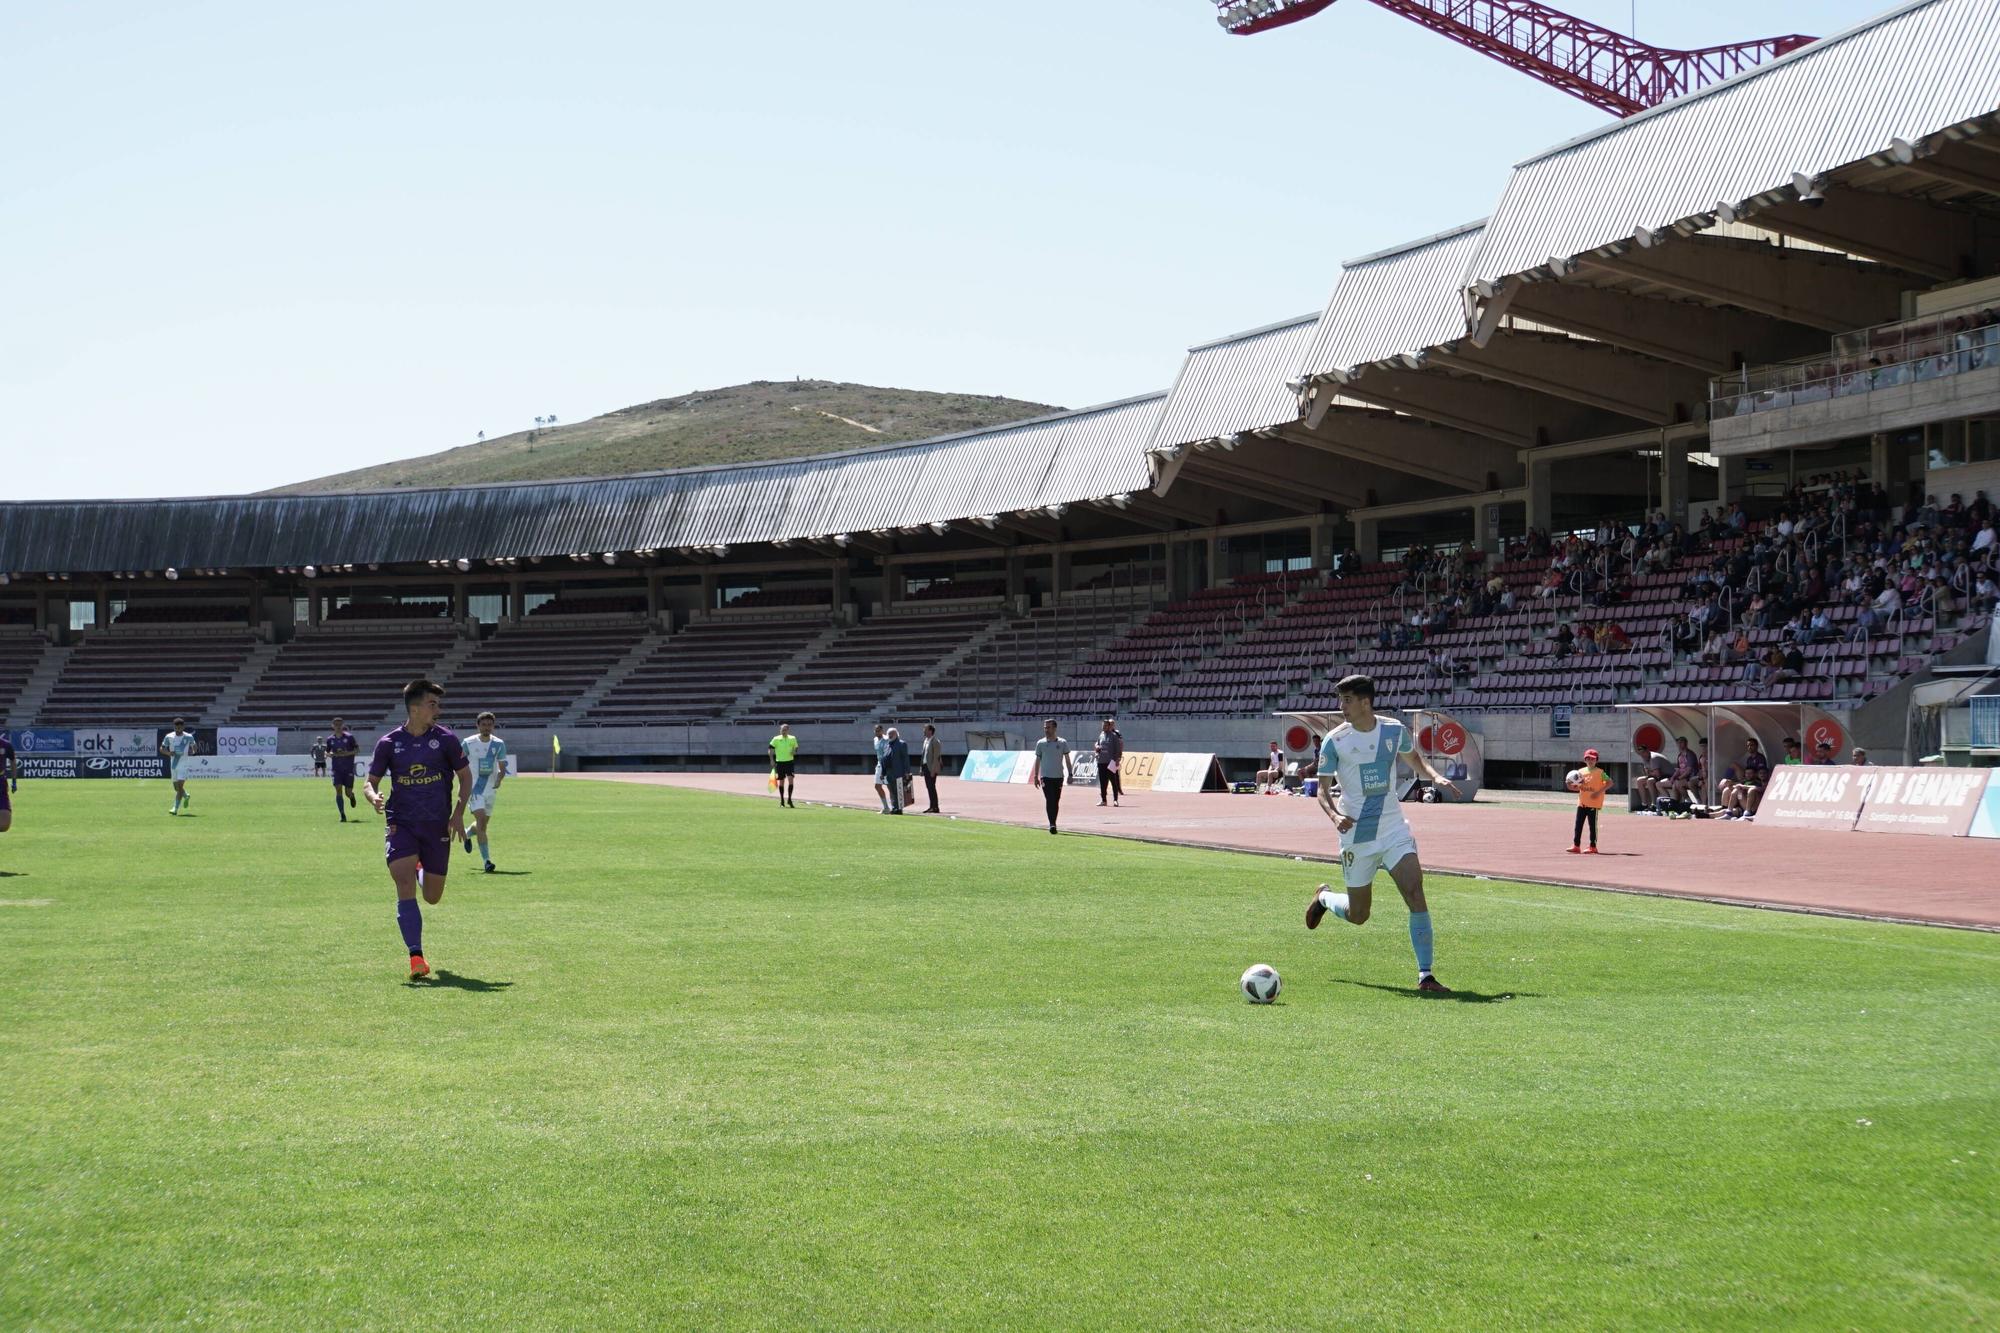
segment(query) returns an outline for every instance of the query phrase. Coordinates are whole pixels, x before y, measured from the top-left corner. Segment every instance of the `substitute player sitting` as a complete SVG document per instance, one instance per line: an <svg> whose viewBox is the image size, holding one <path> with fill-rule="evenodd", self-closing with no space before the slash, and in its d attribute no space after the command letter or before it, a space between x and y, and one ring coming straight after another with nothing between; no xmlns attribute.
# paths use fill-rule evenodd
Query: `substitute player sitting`
<svg viewBox="0 0 2000 1333"><path fill-rule="evenodd" d="M410 682L403 691L407 721L376 742L363 795L378 814L386 814L385 859L396 890L398 926L409 952L411 977L426 977L430 971L422 952L422 915L416 899L420 884L424 900L434 906L443 898L453 837L463 836L465 813L470 797L473 776L458 737L437 723L444 688L425 678ZM385 799L377 787L384 776L392 778L391 794ZM451 801L451 782L455 776L459 792L455 805Z"/></svg>
<svg viewBox="0 0 2000 1333"><path fill-rule="evenodd" d="M1373 879L1377 870L1386 868L1410 911L1409 932L1419 971L1417 990L1434 995L1451 993L1433 975L1433 934L1416 843L1395 799L1397 761L1434 785L1441 800L1455 798L1456 790L1416 751L1409 730L1401 721L1374 712L1375 683L1365 675L1351 675L1337 682L1336 692L1344 721L1332 729L1319 750L1320 806L1334 822L1340 835L1346 892L1338 894L1322 883L1307 904L1305 924L1315 930L1328 911L1352 925L1365 924L1371 912ZM1324 777L1338 773L1339 797L1330 792Z"/></svg>
<svg viewBox="0 0 2000 1333"><path fill-rule="evenodd" d="M488 830L499 788L506 775L507 746L494 732L497 720L493 711L479 713L476 720L477 735L465 742L465 748L474 776L471 799L468 807L475 823L475 829L464 831L464 849L471 853L476 838L485 873L494 873L496 869L491 857Z"/></svg>

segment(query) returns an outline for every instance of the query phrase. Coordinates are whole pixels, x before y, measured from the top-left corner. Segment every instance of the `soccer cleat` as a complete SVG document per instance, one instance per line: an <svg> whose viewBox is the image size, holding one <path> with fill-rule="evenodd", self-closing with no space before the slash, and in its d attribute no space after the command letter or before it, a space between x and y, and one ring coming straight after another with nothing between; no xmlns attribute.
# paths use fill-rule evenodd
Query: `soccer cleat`
<svg viewBox="0 0 2000 1333"><path fill-rule="evenodd" d="M409 960L412 980L427 977L431 971L425 959L419 954L411 954Z"/></svg>
<svg viewBox="0 0 2000 1333"><path fill-rule="evenodd" d="M494 863L488 861L484 863L484 873L496 873L496 867Z"/></svg>
<svg viewBox="0 0 2000 1333"><path fill-rule="evenodd" d="M463 850L469 854L473 849L473 841L470 834L466 834L462 836Z"/></svg>
<svg viewBox="0 0 2000 1333"><path fill-rule="evenodd" d="M1321 884L1314 891L1309 901L1305 916L1305 925L1308 930L1316 929L1328 911L1327 907L1321 899L1320 894L1328 889L1327 885Z"/></svg>
<svg viewBox="0 0 2000 1333"><path fill-rule="evenodd" d="M1574 845L1565 850L1570 854L1580 854L1581 850L1580 847Z"/></svg>
<svg viewBox="0 0 2000 1333"><path fill-rule="evenodd" d="M1421 975L1417 987L1418 992L1425 994L1448 995L1454 993L1430 974L1426 973Z"/></svg>
<svg viewBox="0 0 2000 1333"><path fill-rule="evenodd" d="M1585 854L1599 854L1599 849L1595 846L1591 846L1586 850Z"/></svg>

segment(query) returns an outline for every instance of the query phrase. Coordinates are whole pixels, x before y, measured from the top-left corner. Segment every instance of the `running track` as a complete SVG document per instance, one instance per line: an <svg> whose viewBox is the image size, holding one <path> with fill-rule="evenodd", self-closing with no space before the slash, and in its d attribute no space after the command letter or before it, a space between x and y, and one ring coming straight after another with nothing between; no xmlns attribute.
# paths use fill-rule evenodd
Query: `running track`
<svg viewBox="0 0 2000 1333"><path fill-rule="evenodd" d="M1643 818L1607 808L1601 827L1602 856L1569 856L1572 806L1481 803L1469 805L1404 805L1429 870L1597 889L1685 897L1739 905L2000 931L2000 841L1765 828L1756 824ZM1338 859L1332 827L1309 798L1134 792L1121 808L1098 808L1093 789L1067 789L1060 824L1066 833L1105 835L1329 861ZM1041 794L1025 785L970 783L946 777L940 781L940 802L947 814L1030 827L1045 826ZM593 773L574 776L738 794L770 801L764 773ZM867 776L800 775L796 787L801 803L877 809L877 801Z"/></svg>

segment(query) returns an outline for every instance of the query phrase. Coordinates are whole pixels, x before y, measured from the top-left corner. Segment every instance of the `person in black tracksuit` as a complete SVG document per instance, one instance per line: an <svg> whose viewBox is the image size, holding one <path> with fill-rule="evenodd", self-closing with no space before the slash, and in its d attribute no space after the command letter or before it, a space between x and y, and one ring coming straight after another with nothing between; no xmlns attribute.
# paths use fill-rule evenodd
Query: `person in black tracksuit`
<svg viewBox="0 0 2000 1333"><path fill-rule="evenodd" d="M1094 741L1094 751L1100 796L1100 806L1105 805L1107 792L1113 805L1117 804L1122 794L1120 771L1124 747L1122 733L1116 728L1115 719L1107 717L1103 720L1101 733Z"/></svg>

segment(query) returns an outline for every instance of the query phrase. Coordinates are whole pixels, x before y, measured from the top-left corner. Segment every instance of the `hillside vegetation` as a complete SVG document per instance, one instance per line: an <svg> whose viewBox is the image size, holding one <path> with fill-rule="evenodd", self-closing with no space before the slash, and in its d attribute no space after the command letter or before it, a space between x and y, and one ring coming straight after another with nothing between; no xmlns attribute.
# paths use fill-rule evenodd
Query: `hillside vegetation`
<svg viewBox="0 0 2000 1333"><path fill-rule="evenodd" d="M690 466L772 460L911 440L1000 424L1060 410L1047 405L1000 397L894 389L824 381L759 381L640 404L583 421L507 435L431 454L274 488L267 495L616 475Z"/></svg>

